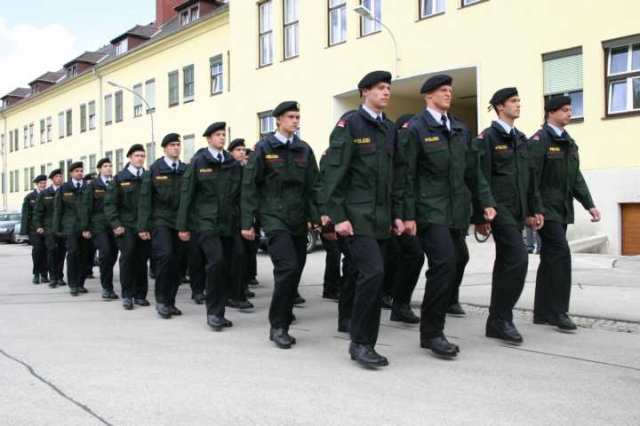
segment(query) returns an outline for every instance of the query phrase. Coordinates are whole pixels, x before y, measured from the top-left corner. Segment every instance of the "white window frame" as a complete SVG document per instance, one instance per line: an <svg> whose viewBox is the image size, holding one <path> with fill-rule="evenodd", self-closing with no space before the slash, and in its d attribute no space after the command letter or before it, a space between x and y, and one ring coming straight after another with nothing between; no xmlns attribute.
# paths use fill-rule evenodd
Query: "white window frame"
<svg viewBox="0 0 640 426"><path fill-rule="evenodd" d="M285 60L294 58L299 56L299 0L284 0L283 6L284 16L283 22L284 22L283 34L284 38L284 58Z"/></svg>
<svg viewBox="0 0 640 426"><path fill-rule="evenodd" d="M68 108L65 113L66 132L66 136L72 136L72 110Z"/></svg>
<svg viewBox="0 0 640 426"><path fill-rule="evenodd" d="M88 126L89 130L94 130L96 126L96 114L95 101L90 101L88 104Z"/></svg>
<svg viewBox="0 0 640 426"><path fill-rule="evenodd" d="M114 95L110 94L104 97L105 112L105 125L111 125L113 122L113 96Z"/></svg>
<svg viewBox="0 0 640 426"><path fill-rule="evenodd" d="M46 142L45 137L45 128L46 124L45 123L45 119L41 119L40 122L40 144L44 144Z"/></svg>
<svg viewBox="0 0 640 426"><path fill-rule="evenodd" d="M29 147L33 147L34 145L34 123L30 123L29 128Z"/></svg>
<svg viewBox="0 0 640 426"><path fill-rule="evenodd" d="M463 0L462 3L462 7L466 7L487 0Z"/></svg>
<svg viewBox="0 0 640 426"><path fill-rule="evenodd" d="M266 134L276 131L276 125L275 118L272 114L272 111L266 111L258 113L259 125L259 136L261 140Z"/></svg>
<svg viewBox="0 0 640 426"><path fill-rule="evenodd" d="M150 79L145 82L145 98L149 107L149 108L145 113L148 114L155 112L156 96L155 83L155 79Z"/></svg>
<svg viewBox="0 0 640 426"><path fill-rule="evenodd" d="M87 105L85 104L81 104L80 107L80 133L83 133L87 131Z"/></svg>
<svg viewBox="0 0 640 426"><path fill-rule="evenodd" d="M169 73L168 76L168 87L169 103L169 107L171 107L179 104L180 92L179 72L177 70ZM175 93L175 101L172 102L172 97ZM175 83L172 87L172 79L173 79Z"/></svg>
<svg viewBox="0 0 640 426"><path fill-rule="evenodd" d="M640 67L633 69L633 53L634 47L640 48L640 43L636 42L634 43L627 43L610 47L606 49L607 61L607 88L608 92L607 101L607 115L614 115L640 111L640 105L634 109L634 95L633 84L636 80L640 81ZM627 65L624 71L612 73L611 70L613 56L611 52L622 48L626 48ZM614 91L613 87L620 84L625 84L625 107L621 110L613 110Z"/></svg>
<svg viewBox="0 0 640 426"><path fill-rule="evenodd" d="M52 117L50 116L46 118L46 138L47 142L51 142L52 140Z"/></svg>
<svg viewBox="0 0 640 426"><path fill-rule="evenodd" d="M23 148L26 149L29 147L28 142L28 125L24 125L23 130Z"/></svg>
<svg viewBox="0 0 640 426"><path fill-rule="evenodd" d="M117 43L116 46L116 56L122 55L128 51L128 38L124 38L124 39Z"/></svg>
<svg viewBox="0 0 640 426"><path fill-rule="evenodd" d="M194 100L195 92L195 70L194 65L190 65L183 68L183 103L190 102ZM186 79L190 76L190 80Z"/></svg>
<svg viewBox="0 0 640 426"><path fill-rule="evenodd" d="M274 60L273 20L273 4L272 0L268 0L258 5L259 11L259 66L262 67L273 64Z"/></svg>
<svg viewBox="0 0 640 426"><path fill-rule="evenodd" d="M222 56L221 54L214 57L210 58L210 94L215 95L223 93L224 89L224 69Z"/></svg>
<svg viewBox="0 0 640 426"><path fill-rule="evenodd" d="M446 9L446 0L420 0L420 18L422 19L441 14L445 13ZM429 7L429 1L431 6L431 10L427 10ZM438 6L441 2L441 11Z"/></svg>
<svg viewBox="0 0 640 426"><path fill-rule="evenodd" d="M361 17L360 22L360 33L361 37L380 32L383 26L378 22L372 19ZM380 21L382 20L382 0L361 0L361 5L365 6L371 13L375 17Z"/></svg>
<svg viewBox="0 0 640 426"><path fill-rule="evenodd" d="M124 118L124 98L123 91L121 90L114 93L114 105L115 123L122 122Z"/></svg>
<svg viewBox="0 0 640 426"><path fill-rule="evenodd" d="M139 117L143 115L143 102L141 98L143 95L143 87L142 82L133 86L133 90L135 94L132 94L133 98L133 109L134 109L133 113L134 117Z"/></svg>
<svg viewBox="0 0 640 426"><path fill-rule="evenodd" d="M346 42L347 38L347 7L346 0L328 0L328 26L329 46L331 46ZM339 37L334 37L334 32L331 24L333 15L336 17L337 26L336 31Z"/></svg>

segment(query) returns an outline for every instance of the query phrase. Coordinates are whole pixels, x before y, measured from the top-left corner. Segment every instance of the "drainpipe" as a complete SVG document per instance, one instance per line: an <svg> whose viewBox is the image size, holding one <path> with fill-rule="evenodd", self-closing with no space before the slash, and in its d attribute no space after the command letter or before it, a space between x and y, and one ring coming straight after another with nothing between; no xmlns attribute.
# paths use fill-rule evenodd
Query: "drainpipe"
<svg viewBox="0 0 640 426"><path fill-rule="evenodd" d="M97 77L99 84L99 96L97 101L98 109L99 113L97 119L97 124L99 131L99 153L98 159L103 158L104 154L103 128L103 106L102 101L103 97L103 93L102 76L96 68L93 68L93 74Z"/></svg>
<svg viewBox="0 0 640 426"><path fill-rule="evenodd" d="M7 177L6 173L7 167L7 152L6 147L8 138L6 130L7 126L6 116L4 112L0 110L0 117L2 117L3 123L3 129L4 141L3 141L0 154L1 154L3 159L2 163L3 167L2 172L2 182L3 186L2 188L3 210L7 211L8 200L7 189Z"/></svg>

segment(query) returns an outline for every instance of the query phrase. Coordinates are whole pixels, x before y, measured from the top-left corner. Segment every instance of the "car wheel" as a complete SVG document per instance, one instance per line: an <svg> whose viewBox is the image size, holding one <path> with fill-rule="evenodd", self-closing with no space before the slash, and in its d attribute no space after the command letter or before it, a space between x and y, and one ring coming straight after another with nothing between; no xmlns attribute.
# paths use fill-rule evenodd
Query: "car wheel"
<svg viewBox="0 0 640 426"><path fill-rule="evenodd" d="M16 238L16 236L15 232L13 232L10 237L10 243L13 244L17 244L18 242Z"/></svg>
<svg viewBox="0 0 640 426"><path fill-rule="evenodd" d="M308 230L307 235L307 245L306 249L307 253L312 253L315 249L317 236L316 233L312 230Z"/></svg>

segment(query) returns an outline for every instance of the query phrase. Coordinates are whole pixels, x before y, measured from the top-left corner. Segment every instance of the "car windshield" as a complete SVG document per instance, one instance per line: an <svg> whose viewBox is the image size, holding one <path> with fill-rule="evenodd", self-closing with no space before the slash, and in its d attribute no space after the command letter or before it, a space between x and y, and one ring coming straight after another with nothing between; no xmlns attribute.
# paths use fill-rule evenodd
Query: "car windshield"
<svg viewBox="0 0 640 426"><path fill-rule="evenodd" d="M21 217L20 213L0 213L0 221L18 221L22 218Z"/></svg>

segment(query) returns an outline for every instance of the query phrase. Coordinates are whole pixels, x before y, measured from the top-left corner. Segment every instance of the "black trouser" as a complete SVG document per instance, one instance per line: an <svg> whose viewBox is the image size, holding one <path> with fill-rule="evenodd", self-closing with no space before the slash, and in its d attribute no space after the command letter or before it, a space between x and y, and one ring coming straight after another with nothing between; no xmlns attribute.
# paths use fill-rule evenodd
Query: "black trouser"
<svg viewBox="0 0 640 426"><path fill-rule="evenodd" d="M34 276L47 277L48 273L47 260L47 251L45 241L45 237L43 234L39 234L35 232L31 232L29 237L29 241L32 246L32 261L33 267L32 272Z"/></svg>
<svg viewBox="0 0 640 426"><path fill-rule="evenodd" d="M468 248L466 244L466 231L456 230L455 232L460 234L460 244L457 249L456 259L456 277L450 293L449 301L449 305L458 304L459 302L459 294L460 288L464 275L465 268L469 261L469 257Z"/></svg>
<svg viewBox="0 0 640 426"><path fill-rule="evenodd" d="M349 258L349 254L343 237L339 237L337 243L343 255L342 266L342 282L340 290L340 298L338 307L339 315L339 321L350 319L352 315L352 311L355 292L355 284L357 277L357 270L353 267L353 263Z"/></svg>
<svg viewBox="0 0 640 426"><path fill-rule="evenodd" d="M326 238L321 233L320 237L325 251L325 268L323 286L323 293L331 293L340 289L340 281L341 277L340 270L340 263L341 253L337 241L331 240Z"/></svg>
<svg viewBox="0 0 640 426"><path fill-rule="evenodd" d="M205 286L205 279L204 260L199 245L197 236L190 239L186 244L186 251L188 254L188 265L190 281L190 285L192 292L192 298L198 294L204 294Z"/></svg>
<svg viewBox="0 0 640 426"><path fill-rule="evenodd" d="M103 290L110 291L114 291L113 282L113 271L118 255L118 250L115 237L111 231L97 231L92 233L92 241L98 252L98 257L100 273L100 279Z"/></svg>
<svg viewBox="0 0 640 426"><path fill-rule="evenodd" d="M394 307L399 307L403 305L409 305L411 301L411 297L420 276L420 273L424 264L424 253L420 245L419 237L402 234L401 236L392 238L396 241L399 250L398 253L397 263L393 289L393 303Z"/></svg>
<svg viewBox="0 0 640 426"><path fill-rule="evenodd" d="M353 267L357 272L355 284L355 292L352 311L350 333L351 339L354 343L375 346L378 335L381 309L380 302L381 292L384 279L384 266L385 252L388 240L377 240L373 237L359 236L353 236L344 238L345 247L349 254L349 260L353 262Z"/></svg>
<svg viewBox="0 0 640 426"><path fill-rule="evenodd" d="M399 245L396 239L392 237L390 238L385 252L384 263L385 276L383 282L382 293L387 295L392 296L397 283L397 276L400 271L399 267L399 263L401 260L401 253Z"/></svg>
<svg viewBox="0 0 640 426"><path fill-rule="evenodd" d="M459 273L460 257L468 259L468 252L466 247L464 231L452 229L446 226L434 225L429 225L419 230L419 239L428 261L428 269L426 273L426 283L424 296L421 308L421 316L420 327L421 337L427 339L437 337L444 337L444 328L447 308L450 301L450 295Z"/></svg>
<svg viewBox="0 0 640 426"><path fill-rule="evenodd" d="M284 232L280 232L268 237L268 251L274 267L273 271L274 277L274 288L269 313L270 327L289 329L296 294L303 269L305 265L307 256L306 247L307 241L306 236L295 236Z"/></svg>
<svg viewBox="0 0 640 426"><path fill-rule="evenodd" d="M86 276L92 275L93 273L94 261L96 252L96 248L92 240L87 240L87 248L85 254L85 271Z"/></svg>
<svg viewBox="0 0 640 426"><path fill-rule="evenodd" d="M259 242L258 238L259 234L259 231L256 231L256 240L253 241L242 238L243 249L245 258L245 266L243 269L243 281L246 285L253 277L254 279L257 275L257 254L259 247Z"/></svg>
<svg viewBox="0 0 640 426"><path fill-rule="evenodd" d="M236 237L216 236L206 232L197 234L198 244L205 263L206 279L206 295L207 315L213 315L224 316L225 312L225 304L229 297L231 289L231 278L233 273L231 269L233 265L234 250L236 243Z"/></svg>
<svg viewBox="0 0 640 426"><path fill-rule="evenodd" d="M65 256L65 246L64 237L61 237L54 234L45 234L45 244L47 252L47 267L51 280L63 280L64 276L63 268Z"/></svg>
<svg viewBox="0 0 640 426"><path fill-rule="evenodd" d="M88 249L88 241L80 235L67 235L65 241L67 257L67 276L70 289L75 289L84 287L86 275L86 253Z"/></svg>
<svg viewBox="0 0 640 426"><path fill-rule="evenodd" d="M149 241L144 241L139 238L133 228L126 228L125 233L115 238L120 252L119 266L120 268L120 279L123 298L146 299L148 290L148 275L147 262L149 258L150 246Z"/></svg>
<svg viewBox="0 0 640 426"><path fill-rule="evenodd" d="M243 242L247 241L238 234L238 235L234 237L235 241L233 248L230 278L230 298L237 301L246 301L247 299L245 292L248 280L247 279L247 272L248 260L247 253L245 250L246 246Z"/></svg>
<svg viewBox="0 0 640 426"><path fill-rule="evenodd" d="M178 231L166 226L159 226L152 229L151 248L151 255L154 260L155 270L155 296L157 303L167 304L172 306L175 305L175 298L181 281L180 264L184 250L184 244L178 236Z"/></svg>
<svg viewBox="0 0 640 426"><path fill-rule="evenodd" d="M515 226L502 226L493 228L492 233L495 243L496 255L493 270L491 300L489 311L492 318L510 321L514 320L512 311L520 296L524 287L528 264L528 254L522 236L522 230Z"/></svg>
<svg viewBox="0 0 640 426"><path fill-rule="evenodd" d="M545 221L544 227L538 231L542 241L540 256L540 262L537 274L534 307L534 316L539 317L547 316L551 314L564 314L568 313L571 290L571 255L566 236L567 224L555 221Z"/></svg>

